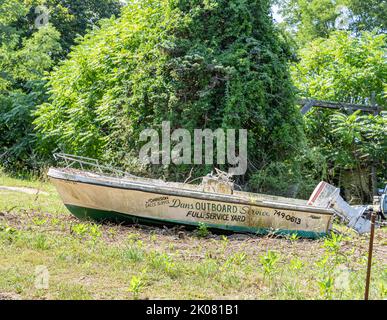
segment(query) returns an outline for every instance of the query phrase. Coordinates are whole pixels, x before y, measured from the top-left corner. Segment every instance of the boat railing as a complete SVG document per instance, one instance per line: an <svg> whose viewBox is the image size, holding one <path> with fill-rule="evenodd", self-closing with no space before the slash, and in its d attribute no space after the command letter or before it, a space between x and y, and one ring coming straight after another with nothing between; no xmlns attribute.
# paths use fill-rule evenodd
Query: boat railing
<svg viewBox="0 0 387 320"><path fill-rule="evenodd" d="M65 168L74 168L78 164L81 169L85 171L85 167L91 167L96 169L102 174L109 173L113 173L117 177L129 176L130 177L135 177L134 175L118 169L110 165L102 164L99 161L99 160L87 157L67 154L63 153L54 153L53 156L55 160L59 161L63 161L65 164Z"/></svg>

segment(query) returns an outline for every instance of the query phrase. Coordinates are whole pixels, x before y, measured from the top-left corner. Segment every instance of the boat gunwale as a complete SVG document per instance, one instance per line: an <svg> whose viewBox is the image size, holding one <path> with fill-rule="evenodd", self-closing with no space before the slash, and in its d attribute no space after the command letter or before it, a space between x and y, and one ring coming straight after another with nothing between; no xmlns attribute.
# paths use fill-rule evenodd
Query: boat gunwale
<svg viewBox="0 0 387 320"><path fill-rule="evenodd" d="M140 182L134 181L130 181L130 177L124 179L126 181L112 180L113 179L119 179L105 175L95 174L99 177L90 177L85 175L66 172L60 168L50 168L47 174L50 178L100 186L129 190L134 190L164 195L184 197L210 201L214 201L239 204L250 205L269 208L306 212L325 215L333 215L335 210L326 208L298 205L280 202L276 203L272 201L261 201L257 199L251 199L238 195L232 195L216 193L211 193L190 189L180 189L169 185L162 185L158 186L146 181Z"/></svg>

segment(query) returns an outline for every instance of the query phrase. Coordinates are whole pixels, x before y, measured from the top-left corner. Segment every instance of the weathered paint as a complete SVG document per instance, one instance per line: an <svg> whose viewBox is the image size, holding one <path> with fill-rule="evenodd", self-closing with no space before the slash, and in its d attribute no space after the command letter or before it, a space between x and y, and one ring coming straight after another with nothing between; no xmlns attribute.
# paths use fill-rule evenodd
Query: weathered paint
<svg viewBox="0 0 387 320"><path fill-rule="evenodd" d="M279 233L296 233L301 236L312 238L327 234L331 225L332 215L327 213L321 213L303 210L296 210L297 206L283 206L276 204L273 208L269 205L257 204L253 201L226 201L232 197L218 201L213 197L209 200L192 196L173 195L171 191L164 195L159 187L154 193L141 190L128 189L124 187L100 184L95 184L51 177L63 201L70 211L79 217L89 217L99 220L111 220L135 222L135 220L160 223L175 223L195 226L202 222L212 228L241 232L266 233L271 230L275 230Z"/></svg>
<svg viewBox="0 0 387 320"><path fill-rule="evenodd" d="M197 227L199 223L185 221L161 219L147 218L116 212L87 208L70 205L66 205L67 208L73 215L82 220L86 220L91 219L100 222L128 223L133 224L155 225L164 226L183 225L190 229ZM296 234L301 237L313 239L326 236L326 232L321 233L301 230L298 231L281 229L282 230L276 230L264 228L255 228L239 226L218 225L210 224L205 224L209 228L232 232L244 232L262 235L271 233L277 235L287 235Z"/></svg>

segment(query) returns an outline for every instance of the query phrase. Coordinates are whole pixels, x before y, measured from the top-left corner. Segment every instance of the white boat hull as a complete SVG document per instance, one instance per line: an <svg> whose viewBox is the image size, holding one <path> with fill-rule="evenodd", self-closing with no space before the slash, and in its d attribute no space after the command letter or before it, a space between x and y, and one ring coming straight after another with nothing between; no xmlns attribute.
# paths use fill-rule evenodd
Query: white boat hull
<svg viewBox="0 0 387 320"><path fill-rule="evenodd" d="M80 218L92 218L98 220L110 220L136 222L146 222L162 224L181 224L191 226L196 226L203 223L212 228L240 232L289 234L295 233L305 238L314 238L326 235L331 229L333 215L331 210L304 205L263 200L250 194L227 195L212 193L206 193L196 190L172 187L167 184L163 185L153 185L147 181L102 177L95 175L72 174L58 169L50 169L49 175L57 189L64 203L74 215Z"/></svg>

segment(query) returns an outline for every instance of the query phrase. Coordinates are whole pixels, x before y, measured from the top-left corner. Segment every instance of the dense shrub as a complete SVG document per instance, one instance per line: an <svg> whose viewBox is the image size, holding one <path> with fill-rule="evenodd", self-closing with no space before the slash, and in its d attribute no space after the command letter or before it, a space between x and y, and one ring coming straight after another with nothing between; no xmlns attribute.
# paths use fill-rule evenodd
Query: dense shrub
<svg viewBox="0 0 387 320"><path fill-rule="evenodd" d="M45 76L57 62L65 56L77 37L83 34L95 24L98 19L119 13L120 4L118 0L90 0L86 1L72 0L0 0L0 159L2 166L11 171L39 170L46 160L37 150L36 139L32 123L36 106L46 101L47 97L45 85L46 81ZM48 14L48 20L41 19L41 13Z"/></svg>
<svg viewBox="0 0 387 320"><path fill-rule="evenodd" d="M301 118L294 104L293 90L287 65L290 53L286 44L276 31L270 16L270 1L264 0L249 1L175 0L130 2L123 10L121 17L104 22L100 29L91 31L69 55L69 59L56 68L49 80L51 100L39 107L35 123L40 134L42 150L50 152L55 148L67 152L104 159L132 170L141 170L135 160L141 145L138 138L141 131L150 127L159 128L163 120L171 121L173 129L182 127L191 130L195 128L243 128L249 130L248 152L250 169L256 171L272 162L280 162L290 158L297 153L304 138L301 127ZM167 166L162 168L164 174L174 174L173 179L183 179L191 169L186 166ZM205 173L202 169L193 174L199 175Z"/></svg>
<svg viewBox="0 0 387 320"><path fill-rule="evenodd" d="M303 97L351 103L366 104L377 103L381 109L385 102L385 95L387 68L385 52L386 44L386 36L377 34L373 32L362 32L356 37L349 32L337 31L330 34L328 39L317 39L311 42L299 52L300 61L291 68L294 82ZM368 177L363 185L359 182L352 186L344 186L352 189L352 194L359 194L360 201L371 201L373 191L376 187L376 180L381 188L387 181L387 161L386 157L387 147L387 119L385 110L377 115L346 110L337 111L318 108L313 108L305 117L305 130L311 147L316 148L326 159L329 171L328 179L337 185L344 187L341 181L342 174L352 170L354 176L359 176L364 172L368 173ZM373 165L375 172L370 172Z"/></svg>

